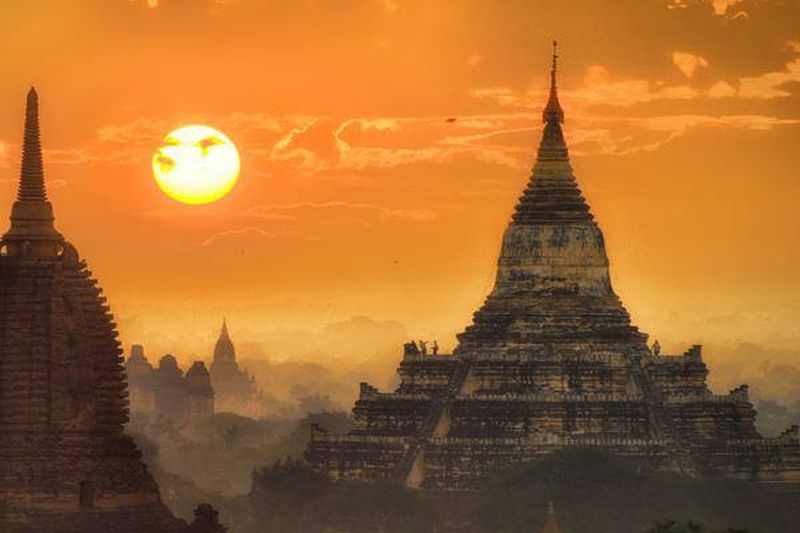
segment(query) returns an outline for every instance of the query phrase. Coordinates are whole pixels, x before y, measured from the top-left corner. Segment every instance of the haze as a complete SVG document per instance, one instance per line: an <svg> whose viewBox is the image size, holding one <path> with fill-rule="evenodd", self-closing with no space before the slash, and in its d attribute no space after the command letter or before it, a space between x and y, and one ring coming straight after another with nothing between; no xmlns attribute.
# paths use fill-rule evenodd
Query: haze
<svg viewBox="0 0 800 533"><path fill-rule="evenodd" d="M227 317L242 359L308 360L345 370L372 361L391 375L405 337L436 339L447 351L491 287L502 231L530 173L548 79L550 40L559 38L562 62L560 82L566 132L579 182L605 234L615 286L638 326L674 353L693 343L705 343L713 377L721 387L762 376L777 364L795 364L800 354L800 212L797 208L800 118L800 3L776 0L626 0L600 5L596 2L347 0L342 2L227 0L55 0L2 3L0 16L0 211L9 212L17 176L25 91L33 83L39 92L48 184L59 228L89 261L112 305L124 344L144 342L151 357L172 351L183 361L208 357L222 317ZM149 159L163 136L176 127L195 122L219 128L236 143L242 158L241 180L229 196L210 206L184 206L163 195L152 178ZM796 399L800 372L789 369L796 382L780 393Z"/></svg>

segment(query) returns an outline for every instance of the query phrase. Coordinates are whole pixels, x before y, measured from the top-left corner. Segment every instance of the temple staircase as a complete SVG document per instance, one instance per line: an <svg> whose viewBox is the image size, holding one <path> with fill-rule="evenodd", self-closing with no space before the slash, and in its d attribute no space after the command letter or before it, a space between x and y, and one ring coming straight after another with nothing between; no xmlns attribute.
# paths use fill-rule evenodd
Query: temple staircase
<svg viewBox="0 0 800 533"><path fill-rule="evenodd" d="M471 359L467 357L462 357L445 390L434 395L431 407L424 422L418 429L413 439L395 468L394 479L412 488L419 488L423 480L421 463L425 444L433 436L456 397L462 389L471 368Z"/></svg>
<svg viewBox="0 0 800 533"><path fill-rule="evenodd" d="M653 382L643 365L641 356L633 356L630 358L632 375L644 398L653 432L655 437L665 439L670 443L669 450L676 467L682 474L694 477L696 470L687 446L683 443L673 419L666 405L666 399L660 387Z"/></svg>

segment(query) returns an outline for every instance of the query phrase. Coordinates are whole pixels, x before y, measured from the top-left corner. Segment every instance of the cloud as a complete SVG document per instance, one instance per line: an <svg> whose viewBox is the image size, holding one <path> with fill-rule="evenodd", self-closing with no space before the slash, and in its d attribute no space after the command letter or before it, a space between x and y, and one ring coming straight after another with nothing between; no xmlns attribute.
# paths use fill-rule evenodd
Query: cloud
<svg viewBox="0 0 800 533"><path fill-rule="evenodd" d="M741 2L743 0L709 0L712 5L715 14L719 16L728 16L728 12L731 7ZM741 11L734 14L730 16L737 17L741 13L745 13Z"/></svg>
<svg viewBox="0 0 800 533"><path fill-rule="evenodd" d="M705 58L688 52L678 51L674 51L672 54L672 58L673 62L686 77L692 77L698 69L708 67L709 63Z"/></svg>
<svg viewBox="0 0 800 533"><path fill-rule="evenodd" d="M744 77L739 80L739 98L766 99L770 99L790 96L792 93L787 90L787 84L796 83L800 83L800 42L791 41L786 46L799 55L786 64L784 70L769 72L753 77Z"/></svg>
<svg viewBox="0 0 800 533"><path fill-rule="evenodd" d="M701 94L698 90L686 85L671 86L662 81L631 78L623 78L616 76L604 65L591 65L586 70L581 85L571 90L562 88L560 92L562 96L562 101L568 101L578 105L602 105L618 107L630 107L639 104L663 100L691 100ZM520 93L506 87L490 87L475 89L469 92L474 98L490 100L502 106L542 108L545 89L538 89Z"/></svg>
<svg viewBox="0 0 800 533"><path fill-rule="evenodd" d="M295 160L300 162L301 168L313 168L318 166L318 159L317 155L314 151L307 148L300 147L296 145L297 140L310 131L312 127L319 123L321 119L312 118L293 128L280 138L271 148L269 154L271 159L276 160Z"/></svg>
<svg viewBox="0 0 800 533"><path fill-rule="evenodd" d="M522 105L522 101L519 99L518 95L512 88L496 86L495 87L481 88L471 90L470 94L473 98L480 99L485 99L493 101L499 105L504 106L513 106Z"/></svg>
<svg viewBox="0 0 800 533"><path fill-rule="evenodd" d="M724 81L717 81L707 90L706 94L711 98L722 98L735 97L737 94L737 90L731 85Z"/></svg>
<svg viewBox="0 0 800 533"><path fill-rule="evenodd" d="M139 3L151 9L155 9L166 6L169 2L169 0L128 0L133 3ZM205 5L210 7L221 6L230 2L232 0L197 0L197 4ZM172 1L172 6L177 3ZM182 4L178 3L176 4L181 5Z"/></svg>
<svg viewBox="0 0 800 533"><path fill-rule="evenodd" d="M203 246L207 246L212 244L217 240L224 237L249 234L255 234L262 237L271 239L278 236L274 233L255 227L249 226L230 230L221 231L213 234L200 244Z"/></svg>
<svg viewBox="0 0 800 533"><path fill-rule="evenodd" d="M593 65L587 69L582 86L575 90L566 92L567 97L572 97L587 103L626 107L658 100L688 100L694 98L699 94L697 90L688 86L669 86L661 81L653 81L642 79L627 79L614 77L608 69L600 65Z"/></svg>
<svg viewBox="0 0 800 533"><path fill-rule="evenodd" d="M380 3L385 10L389 12L396 12L399 8L400 7L398 3L393 0L380 0Z"/></svg>
<svg viewBox="0 0 800 533"><path fill-rule="evenodd" d="M525 168L530 162L530 140L535 137L539 113L547 92L544 86L522 91L500 86L472 89L469 93L478 103L518 109L452 117L432 114L428 116L345 117L325 116L280 116L261 111L228 113L224 115L190 117L195 121L212 124L224 131L236 132L236 143L248 163L247 170L254 177L314 177L318 179L374 179L377 172L398 167L422 164L449 164L459 160L470 160L515 169ZM780 119L758 114L709 116L705 111L695 112L703 101L733 98L763 100L789 96L792 84L800 82L800 41L786 43L795 56L782 69L732 81L716 80L706 88L643 78L622 76L601 65L589 65L578 85L561 88L563 102L567 105L571 146L575 155L597 153L617 155L654 150L694 127L725 125L731 127L763 130L795 123L792 119ZM49 162L60 164L139 164L150 159L161 138L174 124L169 121L138 117L126 123L107 125L98 129L94 138L74 147L46 151ZM709 66L709 60L690 51L674 50L671 60L687 79L696 77L699 70ZM679 109L675 115L652 115L653 104L663 102ZM0 166L8 166L8 145L0 145ZM627 120L625 114L636 114Z"/></svg>
<svg viewBox="0 0 800 533"><path fill-rule="evenodd" d="M591 130L587 133L579 129L574 137L578 140L569 144L577 146L573 153L579 154L594 153L623 156L641 152L652 152L681 137L691 130L699 128L735 128L759 131L771 130L777 127L800 124L800 119L783 119L760 115L728 115L724 116L688 115L667 115L644 117L621 118L616 120L627 126L620 128L618 123L614 128ZM626 131L628 135L620 135L618 131ZM582 144L589 144L588 151Z"/></svg>
<svg viewBox="0 0 800 533"><path fill-rule="evenodd" d="M330 201L326 202L302 202L287 204L280 204L253 206L245 211L246 216L263 217L273 216L275 211L279 212L303 209L349 209L371 211L377 213L383 221L392 219L407 220L417 222L424 222L434 220L439 216L435 211L424 209L403 209L391 208L369 203L357 203L341 201Z"/></svg>
<svg viewBox="0 0 800 533"><path fill-rule="evenodd" d="M11 151L8 143L0 140L0 168L9 168L11 165Z"/></svg>
<svg viewBox="0 0 800 533"><path fill-rule="evenodd" d="M328 201L324 202L302 202L282 204L258 205L234 212L222 208L207 214L191 211L165 211L144 213L147 217L170 218L176 215L195 216L220 220L235 218L244 221L250 219L251 223L237 228L217 231L204 240L200 245L207 246L221 240L242 235L253 234L270 239L288 235L298 235L296 230L271 231L259 226L252 225L252 219L257 219L261 221L294 222L301 220L301 216L289 213L294 211L313 210L347 210L371 213L382 223L397 221L428 222L438 219L438 213L428 209L420 209L390 208L376 204L340 201ZM371 226L369 220L359 218L356 222L365 226ZM333 220L326 220L321 223L341 222L340 218ZM305 237L311 241L319 238L313 235ZM320 221L318 216L315 220Z"/></svg>
<svg viewBox="0 0 800 533"><path fill-rule="evenodd" d="M483 63L485 58L482 54L474 53L468 57L466 61L467 65L474 68L479 66Z"/></svg>
<svg viewBox="0 0 800 533"><path fill-rule="evenodd" d="M744 18L748 18L747 12L740 10L734 12L731 8L735 5L740 3L744 0L700 0L700 2L688 0L666 0L666 7L671 10L680 9L685 9L693 5L705 5L711 7L711 11L714 15L732 20Z"/></svg>

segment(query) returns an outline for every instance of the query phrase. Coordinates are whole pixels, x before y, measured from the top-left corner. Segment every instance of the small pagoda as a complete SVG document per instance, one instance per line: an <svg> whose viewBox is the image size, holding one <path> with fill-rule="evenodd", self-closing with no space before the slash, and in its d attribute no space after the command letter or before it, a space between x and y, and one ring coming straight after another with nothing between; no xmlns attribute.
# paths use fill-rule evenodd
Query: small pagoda
<svg viewBox="0 0 800 533"><path fill-rule="evenodd" d="M135 444L123 429L128 419L128 397L121 349L115 324L105 297L75 247L55 229L53 210L46 193L39 133L37 92L33 89L28 93L21 170L18 191L10 216L11 226L0 241L0 530L4 532L161 533L180 531L187 525L174 517L160 499L158 486L148 471Z"/></svg>
<svg viewBox="0 0 800 533"><path fill-rule="evenodd" d="M562 127L565 116L559 101L557 82L557 56L554 48L549 96L542 115L544 127L530 181L520 198L502 240L494 288L463 333L453 354L426 355L409 342L399 366L400 385L394 392L382 392L363 382L353 412L356 427L347 435L335 435L315 427L306 455L312 465L338 479L392 479L411 487L466 491L498 467L525 462L565 447L599 447L615 454L642 458L656 467L695 476L702 475L747 479L789 489L800 489L800 436L795 425L776 438L763 438L754 427L755 413L746 384L722 395L711 394L706 382L708 371L698 345L678 355L665 355L647 345L648 336L637 329L612 287L603 235L575 179Z"/></svg>
<svg viewBox="0 0 800 533"><path fill-rule="evenodd" d="M223 411L228 410L234 412L246 406L257 407L260 398L254 376L241 368L237 362L236 349L228 331L227 322L224 318L219 335L214 347L213 358L210 368L210 377L216 395L218 408Z"/></svg>

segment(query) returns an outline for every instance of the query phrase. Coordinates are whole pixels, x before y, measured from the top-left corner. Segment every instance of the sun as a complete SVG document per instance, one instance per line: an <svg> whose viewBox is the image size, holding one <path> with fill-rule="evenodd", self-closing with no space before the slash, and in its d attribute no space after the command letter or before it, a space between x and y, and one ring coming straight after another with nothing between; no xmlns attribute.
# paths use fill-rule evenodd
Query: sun
<svg viewBox="0 0 800 533"><path fill-rule="evenodd" d="M239 154L233 142L221 132L210 127L202 125L188 125L177 129L165 136L160 147L153 153L152 164L153 172L156 182L164 193L175 200L188 204L208 204L220 199L229 193L238 181L240 166Z"/></svg>

